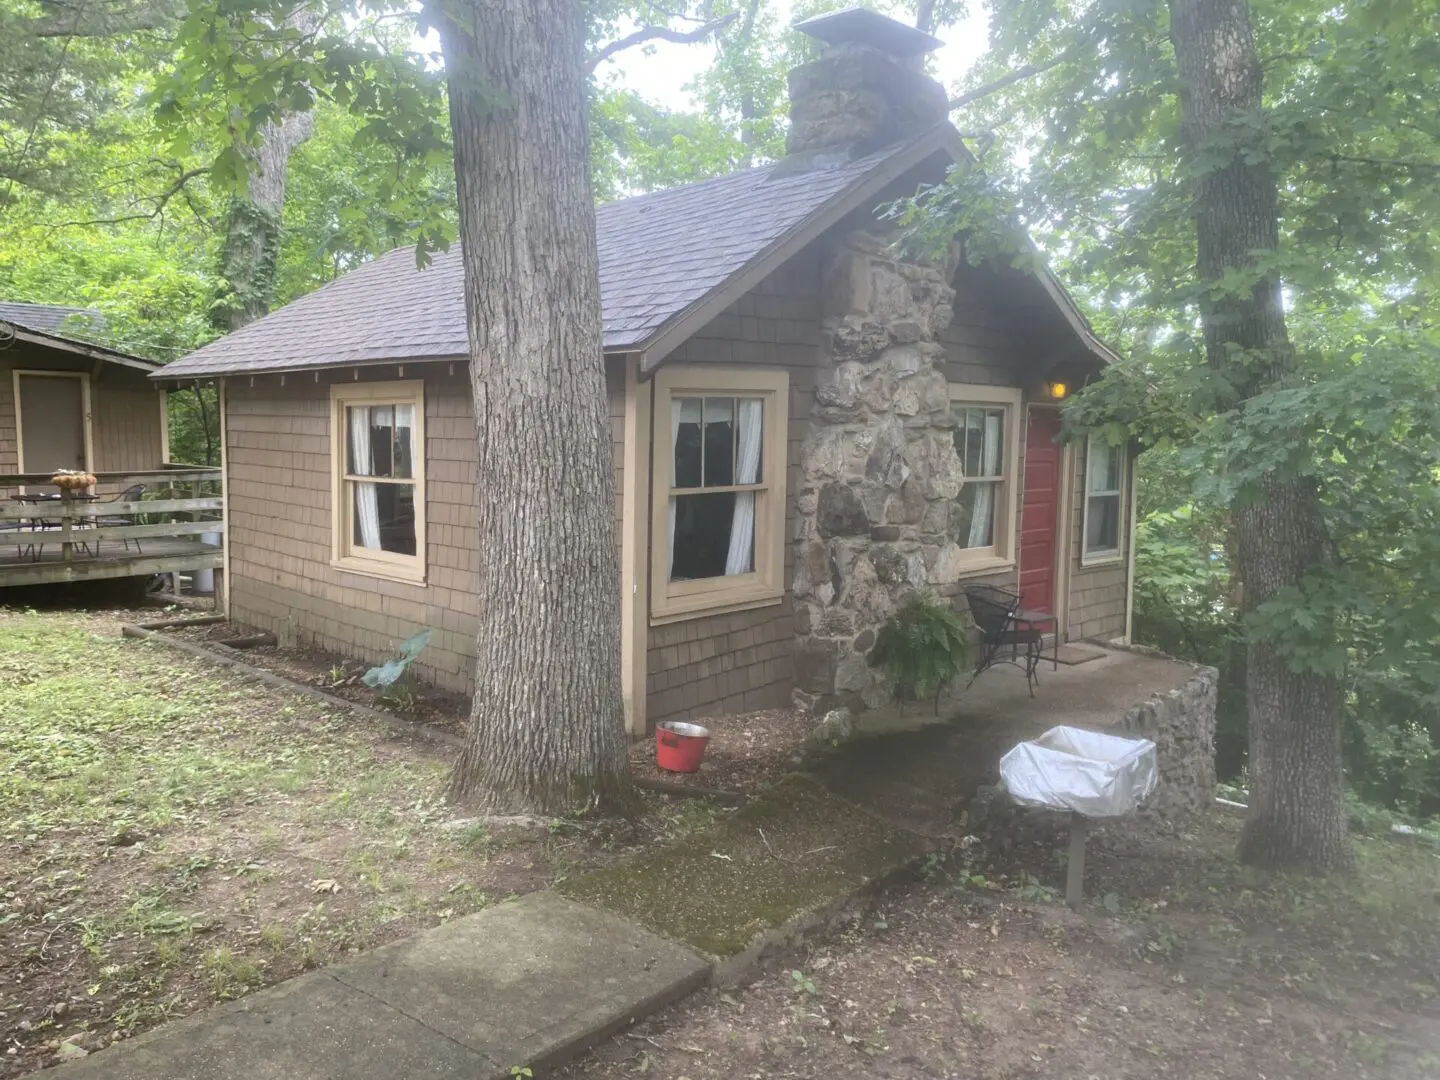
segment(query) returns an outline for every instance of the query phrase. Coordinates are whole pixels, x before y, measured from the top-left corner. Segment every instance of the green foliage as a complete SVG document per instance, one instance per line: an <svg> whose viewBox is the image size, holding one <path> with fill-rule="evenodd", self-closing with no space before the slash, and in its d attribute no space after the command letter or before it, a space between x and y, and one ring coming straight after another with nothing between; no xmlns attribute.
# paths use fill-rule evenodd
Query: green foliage
<svg viewBox="0 0 1440 1080"><path fill-rule="evenodd" d="M381 665L368 669L362 677L363 684L373 689L383 691L395 685L406 673L409 666L420 655L434 633L430 628L421 630L402 641L398 647L399 655Z"/></svg>
<svg viewBox="0 0 1440 1080"><path fill-rule="evenodd" d="M1170 654L1217 666L1228 661L1230 648L1241 632L1228 595L1229 568L1221 536L1191 503L1172 510L1156 510L1140 518L1136 528L1135 633L1142 640Z"/></svg>
<svg viewBox="0 0 1440 1080"><path fill-rule="evenodd" d="M1262 637L1277 642L1295 668L1339 676L1345 687L1345 763L1351 787L1366 798L1413 811L1436 806L1440 692L1434 657L1440 641L1440 518L1437 513L1440 424L1433 387L1440 383L1440 328L1431 299L1440 283L1439 123L1419 105L1440 93L1440 5L1351 0L1338 8L1304 0L1282 0L1250 11L1266 76L1264 109L1234 117L1218 137L1190 154L1180 131L1178 81L1165 4L1155 0L1120 7L1002 0L994 7L992 50L966 81L978 88L1028 63L1035 73L976 99L957 122L971 131L980 167L957 171L901 223L936 238L953 226L984 233L979 211L1018 222L1038 239L1100 333L1127 356L1066 405L1066 431L1134 436L1147 449L1139 464L1135 631L1136 639L1222 668L1219 737L1221 775L1236 775L1244 765L1244 644ZM1246 570L1232 561L1231 511L1259 499L1266 477L1300 478L1318 491L1333 561L1242 618ZM1197 281L1192 203L1195 178L1240 150L1247 160L1268 162L1280 178L1280 250L1215 283ZM1207 365L1199 335L1200 311L1247 292L1266 275L1282 279L1296 371L1281 382L1271 379L1270 357L1233 354L1220 366Z"/></svg>
<svg viewBox="0 0 1440 1080"><path fill-rule="evenodd" d="M964 625L952 607L937 597L919 591L909 594L878 632L868 658L871 665L882 671L897 701L916 700L936 695L966 669L969 655L969 641Z"/></svg>

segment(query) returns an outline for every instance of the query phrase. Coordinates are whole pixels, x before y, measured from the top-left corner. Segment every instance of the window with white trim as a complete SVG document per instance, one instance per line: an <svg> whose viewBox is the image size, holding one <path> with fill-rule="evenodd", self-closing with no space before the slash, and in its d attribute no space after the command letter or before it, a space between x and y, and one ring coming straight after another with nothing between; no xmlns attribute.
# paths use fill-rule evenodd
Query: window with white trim
<svg viewBox="0 0 1440 1080"><path fill-rule="evenodd" d="M954 444L964 477L953 521L952 536L966 560L986 569L1013 563L1019 441L1021 390L1014 388L950 384L950 394L954 424Z"/></svg>
<svg viewBox="0 0 1440 1080"><path fill-rule="evenodd" d="M332 461L334 466L332 552L334 565L347 570L417 582L424 581L424 402L423 381L332 385Z"/></svg>
<svg viewBox="0 0 1440 1080"><path fill-rule="evenodd" d="M652 514L652 615L659 619L754 605L779 599L783 594L783 542L788 376L782 371L717 368L665 368L655 376L654 499Z"/></svg>
<svg viewBox="0 0 1440 1080"><path fill-rule="evenodd" d="M1087 440L1086 457L1082 560L1088 563L1118 560L1121 553L1121 539L1125 461L1124 447L1111 444L1104 439L1091 434Z"/></svg>

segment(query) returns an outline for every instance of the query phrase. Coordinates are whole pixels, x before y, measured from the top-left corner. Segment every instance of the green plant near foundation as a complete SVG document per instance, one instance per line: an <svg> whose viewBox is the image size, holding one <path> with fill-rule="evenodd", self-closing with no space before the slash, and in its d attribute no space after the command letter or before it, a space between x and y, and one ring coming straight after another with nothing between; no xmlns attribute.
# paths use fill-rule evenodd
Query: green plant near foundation
<svg viewBox="0 0 1440 1080"><path fill-rule="evenodd" d="M881 672L898 702L936 697L968 668L970 646L964 625L958 615L946 602L929 593L912 592L881 627L868 657L869 663Z"/></svg>
<svg viewBox="0 0 1440 1080"><path fill-rule="evenodd" d="M415 691L407 675L407 668L420 654L428 643L433 633L428 627L412 635L401 642L398 648L399 656L367 670L362 677L363 684L376 692L377 703L391 707L403 712L413 711L415 704Z"/></svg>

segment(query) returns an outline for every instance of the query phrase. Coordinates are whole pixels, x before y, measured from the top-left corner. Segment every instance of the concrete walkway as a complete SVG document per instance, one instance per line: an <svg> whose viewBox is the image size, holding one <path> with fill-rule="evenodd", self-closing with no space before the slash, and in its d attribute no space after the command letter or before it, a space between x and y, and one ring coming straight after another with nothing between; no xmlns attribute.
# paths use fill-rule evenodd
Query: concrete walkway
<svg viewBox="0 0 1440 1080"><path fill-rule="evenodd" d="M508 1080L513 1065L541 1065L566 1057L702 985L711 969L697 954L609 914L548 892L528 895L155 1030L63 1068L70 1080L345 1080Z"/></svg>
<svg viewBox="0 0 1440 1080"><path fill-rule="evenodd" d="M573 880L564 889L531 894L148 1032L64 1068L73 1080L509 1080L511 1067L555 1064L706 983L734 977L791 934L823 920L858 891L910 865L928 849L925 844L799 776L791 776L707 833Z"/></svg>

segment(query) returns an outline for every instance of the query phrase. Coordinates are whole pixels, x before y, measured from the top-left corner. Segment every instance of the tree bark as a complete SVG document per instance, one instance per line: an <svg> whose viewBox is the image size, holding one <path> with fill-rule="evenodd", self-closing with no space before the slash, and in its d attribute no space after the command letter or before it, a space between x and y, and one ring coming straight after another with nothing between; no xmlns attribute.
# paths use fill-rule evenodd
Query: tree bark
<svg viewBox="0 0 1440 1080"><path fill-rule="evenodd" d="M315 116L309 110L283 114L278 122L269 122L259 132L260 140L251 157L246 198L233 200L227 212L220 270L226 289L225 328L232 332L267 314L274 297L275 274L281 240L288 163L293 151L312 136ZM287 18L288 27L311 35L321 26L318 12L300 7Z"/></svg>
<svg viewBox="0 0 1440 1080"><path fill-rule="evenodd" d="M1260 261L1279 247L1277 178L1264 153L1263 140L1237 119L1262 115L1263 76L1245 0L1170 0L1171 32L1179 70L1183 142L1194 168L1198 274L1202 283L1220 282L1229 271L1253 276L1253 285L1206 294L1201 310L1207 358L1231 406L1290 377L1295 362L1285 323L1279 278ZM1336 678L1292 669L1278 642L1250 637L1247 648L1247 700L1249 715L1250 809L1240 845L1241 859L1259 865L1328 871L1348 867L1353 857L1347 841L1341 756L1341 686ZM1303 581L1308 571L1330 559L1317 491L1309 481L1272 474L1262 479L1257 492L1234 509L1234 531L1245 615Z"/></svg>
<svg viewBox="0 0 1440 1080"><path fill-rule="evenodd" d="M571 0L453 0L440 21L452 119L480 480L477 665L470 733L451 779L451 796L497 811L547 814L628 809L632 799L620 683L620 603L609 424L605 393L594 207L590 186L582 8Z"/></svg>
<svg viewBox="0 0 1440 1080"><path fill-rule="evenodd" d="M226 283L228 305L225 312L226 328L232 332L267 314L274 296L274 276L279 254L288 161L295 148L307 140L313 132L313 113L287 113L280 123L269 123L260 132L260 144L253 154L246 198L233 200L227 213L225 239L221 256L221 277Z"/></svg>

